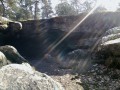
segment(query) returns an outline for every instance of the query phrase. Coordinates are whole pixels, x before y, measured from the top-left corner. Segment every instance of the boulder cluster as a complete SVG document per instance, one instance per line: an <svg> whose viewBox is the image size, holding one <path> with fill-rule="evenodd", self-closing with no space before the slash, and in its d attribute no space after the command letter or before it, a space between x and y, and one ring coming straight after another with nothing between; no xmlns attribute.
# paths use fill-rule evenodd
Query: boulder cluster
<svg viewBox="0 0 120 90"><path fill-rule="evenodd" d="M110 67L120 68L120 27L115 27L113 28L108 30L103 34L96 31L93 36L89 36L90 34L92 35L93 33L92 28L90 32L87 28L86 31L78 32L79 31L74 32L64 41L55 49L52 55L56 56L60 56L59 55L61 51L65 55L63 59L61 60L60 64L62 64L64 68L72 68L73 70L81 73L82 70L82 72L87 71L87 74L80 74L80 78L82 81L82 83L78 83L83 86L85 90L119 90L119 85L120 79L119 77L120 71L116 69L113 69L107 68ZM37 71L32 67L24 57L23 58L14 46L8 45L5 44L4 46L0 46L0 90L64 90L64 88L57 82L47 75ZM0 35L5 35L6 35L7 39L5 40L12 40L7 38L11 37L12 36L7 37L7 35L12 34L14 37L13 33L26 29L26 31L21 33L21 38L14 39L13 42L19 40L17 44L15 44L20 46L20 43L23 41L27 43L22 47L27 46L26 53L29 54L28 56L32 55L35 52L39 55L38 51L42 53L41 56L45 54L45 58L47 59L51 58L51 55L45 53L50 50L47 48L59 38L61 38L61 36L66 35L67 31L56 29L54 24L50 26L48 24L44 24L50 27L48 28L44 28L45 30L36 31L31 31L34 30L38 30L37 26L40 27L39 23L37 21L37 25L34 21L29 22L31 23L24 22L23 26L25 27L22 29L22 25L20 22L12 21L2 17L0 17ZM99 64L95 64L94 66L93 62L97 62L104 63L107 67L101 65ZM29 52L29 51L32 47L33 52ZM31 27L26 26L25 28L26 23ZM50 24L53 22L51 18ZM96 38L96 33L99 34ZM31 45L30 46L31 42L31 39L33 44ZM3 40L1 36L0 39ZM118 79L117 83L115 80L117 80ZM54 26L54 29L50 29L53 28ZM20 35L16 36L17 37ZM46 39L48 40L43 40Z"/></svg>
<svg viewBox="0 0 120 90"><path fill-rule="evenodd" d="M16 48L10 45L3 45L5 46L0 46L0 90L64 90L64 89L61 84L60 84L52 79L52 78L45 74L37 71L34 69L33 68L25 58L20 55ZM17 32L22 29L22 24L20 22L16 22L9 20L6 18L0 17L0 34L5 34L6 36L10 34L12 33L10 32ZM7 35L6 33L7 31Z"/></svg>

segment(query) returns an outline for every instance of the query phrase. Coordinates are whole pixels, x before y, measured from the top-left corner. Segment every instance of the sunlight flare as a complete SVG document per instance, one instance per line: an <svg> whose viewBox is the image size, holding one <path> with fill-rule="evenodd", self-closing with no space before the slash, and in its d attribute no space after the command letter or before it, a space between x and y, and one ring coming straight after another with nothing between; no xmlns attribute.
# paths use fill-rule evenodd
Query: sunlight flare
<svg viewBox="0 0 120 90"><path fill-rule="evenodd" d="M48 53L52 52L59 44L63 41L75 30L76 30L76 28L84 22L96 9L101 3L97 3L95 7L83 18L79 23L78 21L78 24L71 29L65 36L52 47Z"/></svg>
<svg viewBox="0 0 120 90"><path fill-rule="evenodd" d="M118 3L120 3L120 0L99 0L95 3L97 4L103 7L104 7L109 11L116 11L117 7L118 7Z"/></svg>

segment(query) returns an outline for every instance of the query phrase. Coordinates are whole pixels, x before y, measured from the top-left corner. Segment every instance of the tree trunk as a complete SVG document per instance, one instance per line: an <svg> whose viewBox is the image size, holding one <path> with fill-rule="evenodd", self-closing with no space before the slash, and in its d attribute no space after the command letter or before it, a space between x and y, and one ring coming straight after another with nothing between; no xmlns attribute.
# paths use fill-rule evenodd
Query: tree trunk
<svg viewBox="0 0 120 90"><path fill-rule="evenodd" d="M2 4L3 12L2 16L5 17L5 6L3 0L0 0L1 4Z"/></svg>
<svg viewBox="0 0 120 90"><path fill-rule="evenodd" d="M40 1L35 1L35 8L34 15L34 19L37 20L37 13L38 9L37 11L38 7L37 9L38 5L38 2Z"/></svg>

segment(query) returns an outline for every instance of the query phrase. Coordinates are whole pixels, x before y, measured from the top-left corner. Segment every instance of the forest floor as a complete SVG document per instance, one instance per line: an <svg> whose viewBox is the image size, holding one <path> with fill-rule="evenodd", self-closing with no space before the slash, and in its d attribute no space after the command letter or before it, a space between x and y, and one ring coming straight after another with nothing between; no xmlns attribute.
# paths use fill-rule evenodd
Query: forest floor
<svg viewBox="0 0 120 90"><path fill-rule="evenodd" d="M74 73L73 75L73 70L71 69L60 68L60 64L53 60L48 59L44 59L42 60L31 60L30 64L36 68L36 70L37 70L43 73L45 73L50 76L55 80L59 82L60 83L62 84L65 89L66 90L120 90L120 70L113 68L109 68L103 65L97 64L95 64L90 67L92 67L91 69L86 71L86 73L79 73L79 75Z"/></svg>
<svg viewBox="0 0 120 90"><path fill-rule="evenodd" d="M56 81L60 83L61 83L61 84L65 89L66 90L83 90L82 86L76 83L80 81L79 78L74 80L73 78L77 75L73 74L71 69L62 69L60 68L60 64L55 62L56 61L45 59L43 60L32 60L31 59L30 64L35 67L35 69L50 76Z"/></svg>

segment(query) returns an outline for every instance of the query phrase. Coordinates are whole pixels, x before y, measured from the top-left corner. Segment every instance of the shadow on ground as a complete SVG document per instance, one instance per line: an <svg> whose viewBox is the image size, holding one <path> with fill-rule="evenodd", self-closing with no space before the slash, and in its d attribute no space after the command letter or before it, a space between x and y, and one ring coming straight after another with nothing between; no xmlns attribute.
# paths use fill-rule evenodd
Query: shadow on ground
<svg viewBox="0 0 120 90"><path fill-rule="evenodd" d="M67 74L74 74L72 75L76 74L75 68L74 70L70 68L65 68L61 67L61 63L60 65L56 60L52 59L42 59L40 60L30 60L29 63L34 67L35 67L36 70L42 72L42 73L46 73L48 75L54 75L61 76ZM88 68L89 70L92 64L85 63L88 64L84 67L82 67L81 63L80 66L79 71L76 72L83 73L85 72L88 71ZM80 62L83 63L85 62Z"/></svg>

